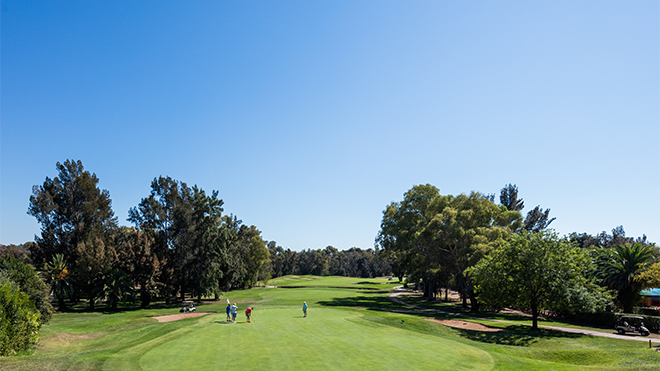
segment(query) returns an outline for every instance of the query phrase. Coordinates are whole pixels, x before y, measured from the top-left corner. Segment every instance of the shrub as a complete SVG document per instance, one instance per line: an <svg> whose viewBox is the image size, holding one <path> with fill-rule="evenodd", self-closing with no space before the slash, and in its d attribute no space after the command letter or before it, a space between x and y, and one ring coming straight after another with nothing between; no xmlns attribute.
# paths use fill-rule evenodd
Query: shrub
<svg viewBox="0 0 660 371"><path fill-rule="evenodd" d="M606 327L609 328L614 328L619 317L632 315L630 314L607 312L597 312L593 313L581 313L562 316L562 318L570 320L570 321L586 325ZM648 315L638 313L633 315L643 317L644 326L650 331L656 333L660 332L660 317L656 316Z"/></svg>
<svg viewBox="0 0 660 371"><path fill-rule="evenodd" d="M37 274L37 273L30 265L26 264L16 257L10 255L0 259L0 270L4 271L9 279L16 284L20 290L28 295L29 299L40 313L41 319L44 323L48 322L52 316L54 309L50 302L50 289Z"/></svg>
<svg viewBox="0 0 660 371"><path fill-rule="evenodd" d="M41 324L39 312L26 294L20 291L17 285L5 277L0 277L0 356L6 356L27 349L38 341L38 335Z"/></svg>

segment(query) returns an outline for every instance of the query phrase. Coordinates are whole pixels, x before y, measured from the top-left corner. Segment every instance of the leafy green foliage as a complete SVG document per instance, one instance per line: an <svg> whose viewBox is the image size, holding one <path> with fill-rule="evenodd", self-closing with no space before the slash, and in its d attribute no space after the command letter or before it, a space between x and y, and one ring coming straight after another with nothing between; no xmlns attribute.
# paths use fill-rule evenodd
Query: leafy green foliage
<svg viewBox="0 0 660 371"><path fill-rule="evenodd" d="M646 245L639 242L631 245L616 245L610 249L605 249L598 250L598 260L600 276L604 285L610 289L617 290L616 301L626 313L631 313L634 305L640 300L639 291L644 288L644 282L635 278L640 274L653 262L658 253L658 248L654 245Z"/></svg>
<svg viewBox="0 0 660 371"><path fill-rule="evenodd" d="M556 218L549 218L550 209L543 210L540 206L536 206L535 208L528 212L525 218L523 228L528 231L537 233L547 229L549 226Z"/></svg>
<svg viewBox="0 0 660 371"><path fill-rule="evenodd" d="M523 199L518 199L518 189L516 185L509 184L500 190L500 204L508 210L513 211L522 211L524 207L524 203Z"/></svg>
<svg viewBox="0 0 660 371"><path fill-rule="evenodd" d="M498 309L511 306L532 311L533 327L535 330L540 309L574 312L594 312L605 303L604 297L595 283L584 274L589 271L591 262L588 253L561 239L553 232L531 233L523 230L522 234L513 234L507 243L502 244L470 269L477 286L479 298L489 306Z"/></svg>
<svg viewBox="0 0 660 371"><path fill-rule="evenodd" d="M270 265L269 252L263 239L258 234L250 239L248 256L246 260L246 285L249 287L254 287L259 281L266 282L270 279Z"/></svg>
<svg viewBox="0 0 660 371"><path fill-rule="evenodd" d="M51 262L45 262L42 274L47 283L50 287L51 291L59 303L58 308L61 312L66 309L65 299L71 296L74 289L73 287L73 283L70 272L62 254L55 254L53 257Z"/></svg>
<svg viewBox="0 0 660 371"><path fill-rule="evenodd" d="M149 308L153 296L157 293L158 280L162 269L162 265L158 257L152 249L153 245L153 239L147 234L131 228L121 228L115 240L118 257L118 265L120 269L127 273L129 279L132 284L139 288L141 308Z"/></svg>
<svg viewBox="0 0 660 371"><path fill-rule="evenodd" d="M41 315L32 302L26 293L20 291L17 285L5 277L0 277L0 356L6 356L22 350L26 350L31 346L37 343L39 336L39 330L41 326Z"/></svg>
<svg viewBox="0 0 660 371"><path fill-rule="evenodd" d="M635 280L641 283L643 287L650 288L655 288L660 287L660 262L656 262L635 277Z"/></svg>
<svg viewBox="0 0 660 371"><path fill-rule="evenodd" d="M124 301L135 296L127 277L126 273L119 269L113 268L103 276L103 294L107 301L108 306L113 310L116 310L119 302Z"/></svg>
<svg viewBox="0 0 660 371"><path fill-rule="evenodd" d="M80 242L76 251L78 258L76 261L76 281L78 286L85 294L88 300L89 310L95 309L95 302L103 291L104 285L104 277L112 268L116 262L117 258L114 248L105 244L100 238L96 238L93 242Z"/></svg>
<svg viewBox="0 0 660 371"><path fill-rule="evenodd" d="M41 236L36 238L36 244L31 246L31 256L35 264L40 267L46 262L51 260L55 254L63 254L68 266L73 266L78 257L76 249L80 243L86 243L97 238L107 239L109 232L116 228L116 218L111 208L111 200L108 190L101 191L97 186L99 181L97 177L84 169L81 161L66 160L63 164L57 162L58 176L53 179L47 177L42 186L34 186L28 213L36 218L41 226Z"/></svg>
<svg viewBox="0 0 660 371"><path fill-rule="evenodd" d="M0 258L0 271L4 271L8 278L18 286L21 292L27 294L29 299L40 313L41 320L46 323L51 319L54 309L51 304L49 295L50 291L48 287L42 280L33 268L12 255Z"/></svg>
<svg viewBox="0 0 660 371"><path fill-rule="evenodd" d="M422 281L426 297L433 297L441 283L447 285L452 278L457 289L461 291L466 307L468 296L473 310L478 310L478 303L467 268L475 264L495 246L501 243L507 236L521 227L522 223L520 213L494 204L489 197L475 191L467 195L440 195L438 189L428 184L414 187L404 194L404 199L399 203L391 203L383 213L381 228L377 241L386 251L404 262L409 280Z"/></svg>

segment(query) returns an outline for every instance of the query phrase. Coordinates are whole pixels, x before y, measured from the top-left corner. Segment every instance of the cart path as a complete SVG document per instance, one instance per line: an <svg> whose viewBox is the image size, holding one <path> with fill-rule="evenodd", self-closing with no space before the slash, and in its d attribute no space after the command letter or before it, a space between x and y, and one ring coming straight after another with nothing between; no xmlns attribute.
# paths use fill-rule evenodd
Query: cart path
<svg viewBox="0 0 660 371"><path fill-rule="evenodd" d="M396 303L412 308L411 310L392 310L393 312L414 314L423 313L436 313L465 318L514 324L519 325L523 323L510 321L484 318L457 313L450 312L434 309L425 308L407 303L396 297L407 291L401 286L393 288L397 291L389 295L389 299ZM538 325L539 327L570 333L580 334L617 339L630 340L634 340L646 342L652 340L656 342L660 341L660 336L654 334L644 337L637 335L620 335L616 332L610 333L606 333L593 330L582 329L542 325Z"/></svg>

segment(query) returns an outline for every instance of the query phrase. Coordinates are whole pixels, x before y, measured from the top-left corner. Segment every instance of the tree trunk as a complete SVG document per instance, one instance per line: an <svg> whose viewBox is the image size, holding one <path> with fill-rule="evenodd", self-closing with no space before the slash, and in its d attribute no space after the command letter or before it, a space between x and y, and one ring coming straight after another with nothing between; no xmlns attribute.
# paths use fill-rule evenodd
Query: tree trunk
<svg viewBox="0 0 660 371"><path fill-rule="evenodd" d="M470 295L469 293L470 299L470 312L478 312L479 310L480 305L473 290L470 290Z"/></svg>
<svg viewBox="0 0 660 371"><path fill-rule="evenodd" d="M538 309L538 305L536 299L531 300L532 318L533 322L532 326L532 330L538 330L538 313L539 315Z"/></svg>
<svg viewBox="0 0 660 371"><path fill-rule="evenodd" d="M430 278L430 274L427 273L424 282L424 297L425 297L429 300L433 300L433 294L434 290L432 281Z"/></svg>
<svg viewBox="0 0 660 371"><path fill-rule="evenodd" d="M93 294L89 292L88 297L89 310L93 311L95 308L95 298Z"/></svg>
<svg viewBox="0 0 660 371"><path fill-rule="evenodd" d="M150 296L149 290L142 288L140 294L141 304L141 308L149 308L150 304L151 294ZM141 286L144 287L146 286Z"/></svg>

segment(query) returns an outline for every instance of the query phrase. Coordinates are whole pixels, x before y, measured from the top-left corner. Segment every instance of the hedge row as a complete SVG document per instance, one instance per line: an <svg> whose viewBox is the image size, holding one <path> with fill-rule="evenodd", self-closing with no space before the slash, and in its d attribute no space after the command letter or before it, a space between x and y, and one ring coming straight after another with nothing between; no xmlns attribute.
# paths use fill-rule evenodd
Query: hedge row
<svg viewBox="0 0 660 371"><path fill-rule="evenodd" d="M618 318L625 316L629 316L632 314L628 314L609 312L597 312L595 313L582 313L566 316L565 318L571 321L587 325L602 327L608 327L614 329ZM660 332L660 316L649 315L644 313L641 311L636 311L635 316L640 316L644 318L643 323L651 332L658 333Z"/></svg>

